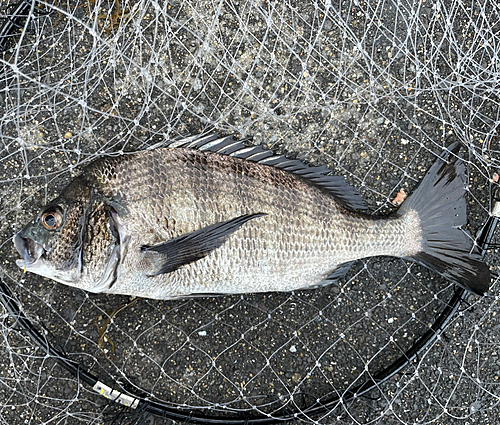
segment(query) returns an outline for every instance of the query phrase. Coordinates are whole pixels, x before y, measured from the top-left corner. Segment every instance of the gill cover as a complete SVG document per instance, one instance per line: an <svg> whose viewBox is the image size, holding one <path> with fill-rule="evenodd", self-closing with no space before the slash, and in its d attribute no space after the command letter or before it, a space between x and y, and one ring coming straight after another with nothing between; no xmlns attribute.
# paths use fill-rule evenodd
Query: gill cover
<svg viewBox="0 0 500 425"><path fill-rule="evenodd" d="M107 226L108 234L112 239L112 248L104 267L102 274L99 279L95 280L93 286L87 289L89 292L98 293L109 290L116 281L118 277L119 270L119 266L126 253L128 247L128 243L130 238L126 236L124 228L120 221L117 213L113 208L108 206L107 209L107 216L109 220ZM96 269L97 273L100 269ZM91 248L90 243L88 248Z"/></svg>

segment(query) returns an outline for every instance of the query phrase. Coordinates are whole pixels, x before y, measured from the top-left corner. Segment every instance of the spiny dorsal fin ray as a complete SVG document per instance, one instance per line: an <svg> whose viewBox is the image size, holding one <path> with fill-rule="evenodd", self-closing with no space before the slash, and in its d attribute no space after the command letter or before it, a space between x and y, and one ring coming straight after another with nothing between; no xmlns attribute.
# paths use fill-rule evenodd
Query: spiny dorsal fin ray
<svg viewBox="0 0 500 425"><path fill-rule="evenodd" d="M198 136L192 136L179 140L172 141L168 146L173 147L194 149L202 151L206 151L235 157L249 161L278 168L302 177L313 184L328 191L342 206L353 211L360 210L367 210L368 206L364 200L346 180L341 176L332 176L324 174L330 171L326 166L320 166L316 167L307 165L301 161L296 159L289 159L282 155L277 155L271 151L266 150L259 146L249 146L245 144L245 140L241 141L235 140L233 136L221 136L219 132L213 134Z"/></svg>

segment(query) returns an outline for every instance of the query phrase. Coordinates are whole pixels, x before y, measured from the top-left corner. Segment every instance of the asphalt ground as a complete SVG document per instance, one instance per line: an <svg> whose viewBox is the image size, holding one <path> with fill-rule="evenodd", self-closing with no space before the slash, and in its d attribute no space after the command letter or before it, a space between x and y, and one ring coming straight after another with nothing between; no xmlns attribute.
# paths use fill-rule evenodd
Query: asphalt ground
<svg viewBox="0 0 500 425"><path fill-rule="evenodd" d="M112 4L92 3L86 8L73 3L56 5L58 12L33 18L21 37L15 37L1 58L0 103L2 138L0 161L0 272L26 312L52 344L108 382L115 380L130 392L191 410L219 415L240 410L273 414L298 411L354 387L398 358L429 328L453 293L453 285L430 271L399 259L375 257L357 262L345 278L327 287L290 293L257 294L164 301L139 299L115 315L111 313L132 301L130 297L93 294L18 270L12 236L87 164L99 156L141 150L181 134L220 130L314 165L325 165L355 186L376 214L392 212L391 202L401 188L410 194L445 146L460 140L469 178L468 231L474 236L488 216L492 173L499 169L495 123L498 119L497 76L498 6L443 2L438 7L424 4L355 2L339 5L294 2L203 2L133 3L121 21L106 15ZM471 294L442 337L402 371L370 393L310 419L323 423L497 423L499 362L498 355L497 284L484 299ZM1 323L0 390L0 424L96 424L113 420L113 407L47 357L4 312ZM496 268L499 255L491 251L486 260ZM150 417L146 424L169 423L166 419Z"/></svg>

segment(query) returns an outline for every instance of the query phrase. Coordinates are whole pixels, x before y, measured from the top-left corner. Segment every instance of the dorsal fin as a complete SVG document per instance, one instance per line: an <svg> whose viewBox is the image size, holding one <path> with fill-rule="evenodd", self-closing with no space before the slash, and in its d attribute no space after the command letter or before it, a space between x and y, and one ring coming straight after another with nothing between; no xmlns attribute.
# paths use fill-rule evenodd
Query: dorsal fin
<svg viewBox="0 0 500 425"><path fill-rule="evenodd" d="M175 140L168 144L169 147L186 148L232 156L265 165L271 166L297 175L321 188L325 189L343 206L352 211L369 209L366 202L342 176L332 176L324 174L330 171L326 166L315 167L307 165L296 159L289 159L282 155L277 155L271 151L266 150L259 146L249 146L245 144L245 140L241 141L235 140L233 136L223 136L219 133L211 133L213 134L198 136L190 136L186 138Z"/></svg>

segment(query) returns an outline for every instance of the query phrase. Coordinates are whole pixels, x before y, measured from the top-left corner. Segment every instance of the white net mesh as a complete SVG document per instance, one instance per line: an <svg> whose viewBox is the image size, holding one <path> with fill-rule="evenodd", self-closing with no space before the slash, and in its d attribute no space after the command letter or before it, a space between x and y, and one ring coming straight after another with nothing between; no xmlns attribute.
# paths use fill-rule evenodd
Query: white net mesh
<svg viewBox="0 0 500 425"><path fill-rule="evenodd" d="M352 397L352 390L402 356L430 327L450 300L454 286L430 271L396 258L375 258L357 262L345 280L328 287L310 291L168 301L91 294L23 272L16 267L12 236L87 164L99 156L143 149L169 137L214 129L253 137L253 142L345 175L377 212L387 211L401 187L410 193L445 146L456 140L463 143L469 178L469 230L474 236L490 214L491 177L500 169L499 117L500 5L489 1L306 1L152 1L25 2L15 4L4 1L1 14L0 99L0 272L25 312L50 343L109 383L140 396L216 417L237 412L274 417L302 411L331 399ZM324 413L300 417L308 422L357 424L378 423L497 423L499 395L498 284L494 278L488 297L469 296L440 338L424 349L407 367L363 396L331 403ZM110 418L108 402L61 367L23 332L18 322L3 309L0 324L0 424L99 424ZM495 272L500 256L490 251L485 258ZM149 417L143 423L168 423L167 419Z"/></svg>

